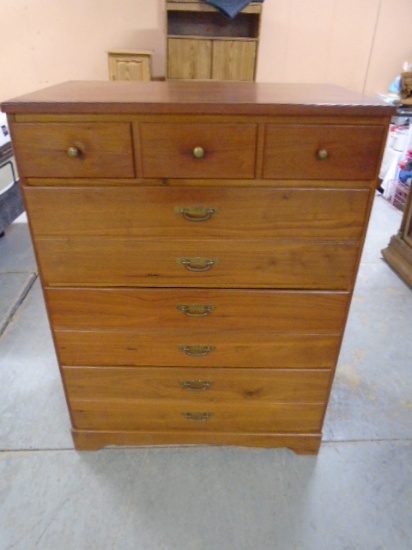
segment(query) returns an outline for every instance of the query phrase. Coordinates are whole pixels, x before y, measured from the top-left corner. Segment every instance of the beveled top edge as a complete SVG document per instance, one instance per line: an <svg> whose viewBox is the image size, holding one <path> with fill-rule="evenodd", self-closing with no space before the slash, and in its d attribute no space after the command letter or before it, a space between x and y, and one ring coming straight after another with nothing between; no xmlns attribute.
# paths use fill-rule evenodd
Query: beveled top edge
<svg viewBox="0 0 412 550"><path fill-rule="evenodd" d="M226 82L174 81L158 82L70 81L33 92L4 102L1 107L4 112L12 113L61 114L123 113L230 114L292 114L326 112L359 115L388 115L395 111L395 107L387 104L378 97L369 97L334 85L312 84L281 84L246 82Z"/></svg>

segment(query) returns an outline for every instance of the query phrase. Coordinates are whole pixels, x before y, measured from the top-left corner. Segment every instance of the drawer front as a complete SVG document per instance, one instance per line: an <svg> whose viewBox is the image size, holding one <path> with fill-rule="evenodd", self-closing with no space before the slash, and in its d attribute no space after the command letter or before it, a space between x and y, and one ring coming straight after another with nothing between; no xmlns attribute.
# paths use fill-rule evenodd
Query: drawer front
<svg viewBox="0 0 412 550"><path fill-rule="evenodd" d="M64 238L58 239L37 239L37 250L44 281L51 286L123 286L182 287L246 288L244 287L328 289L345 290L350 288L358 255L358 244L350 244L260 241L186 240L162 241L127 239L109 239Z"/></svg>
<svg viewBox="0 0 412 550"><path fill-rule="evenodd" d="M207 238L275 238L293 240L311 239L332 240L357 240L361 238L368 205L369 191L346 189L301 189L185 187L99 187L87 182L90 187L24 188L32 229L36 237L49 236L117 237L124 236L130 237Z"/></svg>
<svg viewBox="0 0 412 550"><path fill-rule="evenodd" d="M184 330L275 331L281 332L337 334L342 330L346 316L349 294L342 292L290 292L258 290L142 289L55 289L48 288L45 293L52 324L56 330L163 330Z"/></svg>
<svg viewBox="0 0 412 550"><path fill-rule="evenodd" d="M387 131L384 126L342 125L285 125L267 124L265 135L265 146L263 164L263 178L308 179L328 179L343 180L372 179L376 177L382 145ZM322 154L327 157L322 159Z"/></svg>
<svg viewBox="0 0 412 550"><path fill-rule="evenodd" d="M134 165L130 124L126 123L16 123L12 125L13 140L20 173L27 177L76 177L80 178L97 177L107 178L114 177L130 178L134 177Z"/></svg>
<svg viewBox="0 0 412 550"><path fill-rule="evenodd" d="M188 400L168 401L158 401L110 400L90 401L72 400L71 407L74 429L105 430L177 431L198 432L277 433L316 433L320 431L324 408L324 404L264 404L260 403L242 404L215 403L211 404L194 403Z"/></svg>
<svg viewBox="0 0 412 550"><path fill-rule="evenodd" d="M139 332L123 331L94 331L56 330L54 336L61 365L72 366L142 366L149 365L169 367L228 367L310 369L332 369L335 365L340 343L339 335L299 334L278 334L270 332L231 331L223 332L198 330L178 331L172 329L168 331Z"/></svg>
<svg viewBox="0 0 412 550"><path fill-rule="evenodd" d="M137 400L142 399L163 401L168 400L182 400L196 404L200 403L231 402L240 404L257 403L325 403L329 384L330 372L321 370L314 371L255 369L213 369L161 368L89 368L65 367L62 372L70 401L87 400Z"/></svg>
<svg viewBox="0 0 412 550"><path fill-rule="evenodd" d="M135 125L136 143L140 142L141 152L142 171L144 177L165 178L253 178L255 174L255 164L257 133L257 124L175 123L142 123Z"/></svg>

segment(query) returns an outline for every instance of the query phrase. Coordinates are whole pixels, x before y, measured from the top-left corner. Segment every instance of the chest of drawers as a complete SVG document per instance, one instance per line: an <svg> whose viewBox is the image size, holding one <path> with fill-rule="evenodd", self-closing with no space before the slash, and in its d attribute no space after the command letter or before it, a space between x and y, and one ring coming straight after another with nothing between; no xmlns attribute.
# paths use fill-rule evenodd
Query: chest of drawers
<svg viewBox="0 0 412 550"><path fill-rule="evenodd" d="M375 182L392 108L335 87L216 83L78 83L66 83L4 103L8 115L43 289L71 418L76 449L94 449L109 445L214 444L274 447L285 446L302 453L318 452L322 427L375 189Z"/></svg>

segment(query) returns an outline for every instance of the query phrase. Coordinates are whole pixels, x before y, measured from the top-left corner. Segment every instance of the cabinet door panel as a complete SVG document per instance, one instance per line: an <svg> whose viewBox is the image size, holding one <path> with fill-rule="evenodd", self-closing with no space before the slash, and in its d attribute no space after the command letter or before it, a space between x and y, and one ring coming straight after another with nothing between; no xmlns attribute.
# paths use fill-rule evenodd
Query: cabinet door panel
<svg viewBox="0 0 412 550"><path fill-rule="evenodd" d="M256 42L252 41L236 40L213 40L212 73L212 80L254 81L254 72L256 53Z"/></svg>
<svg viewBox="0 0 412 550"><path fill-rule="evenodd" d="M173 79L200 79L207 80L211 78L212 48L212 44L211 40L183 38L168 38L168 78Z"/></svg>

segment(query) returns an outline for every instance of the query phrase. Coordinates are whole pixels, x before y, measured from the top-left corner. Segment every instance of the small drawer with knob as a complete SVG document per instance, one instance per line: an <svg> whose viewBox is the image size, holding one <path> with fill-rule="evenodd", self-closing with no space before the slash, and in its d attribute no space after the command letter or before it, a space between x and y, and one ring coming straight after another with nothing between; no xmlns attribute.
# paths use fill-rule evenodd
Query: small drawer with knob
<svg viewBox="0 0 412 550"><path fill-rule="evenodd" d="M293 124L289 125L273 124L267 124L265 128L265 141L263 161L263 179L294 179L307 180L320 179L343 180L366 180L375 178L384 134L386 130L384 126L317 124Z"/></svg>
<svg viewBox="0 0 412 550"><path fill-rule="evenodd" d="M87 122L71 123L46 122L42 123L23 123L17 122L12 125L13 141L20 171L27 177L52 178L89 178L94 177L108 178L112 177L125 178L133 178L135 174L130 123L91 123Z"/></svg>
<svg viewBox="0 0 412 550"><path fill-rule="evenodd" d="M257 124L213 123L173 123L143 122L134 125L135 143L140 143L142 172L143 177L158 178L254 178L257 136Z"/></svg>

